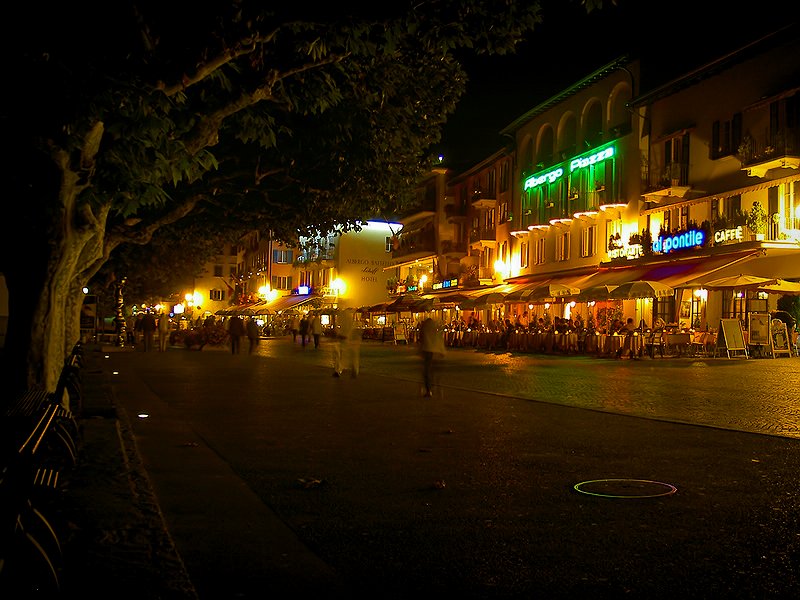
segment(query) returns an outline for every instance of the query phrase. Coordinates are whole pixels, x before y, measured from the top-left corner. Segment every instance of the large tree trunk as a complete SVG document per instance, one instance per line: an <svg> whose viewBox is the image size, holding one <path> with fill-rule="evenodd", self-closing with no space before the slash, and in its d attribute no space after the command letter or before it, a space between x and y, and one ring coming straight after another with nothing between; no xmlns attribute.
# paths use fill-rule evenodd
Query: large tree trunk
<svg viewBox="0 0 800 600"><path fill-rule="evenodd" d="M12 396L31 386L42 386L54 392L65 358L79 339L79 322L83 295L81 289L104 261L103 243L108 206L94 213L87 208L77 210L77 175L70 170L65 161L61 163L61 179L57 198L42 203L49 208L41 217L41 229L33 235L32 250L26 261L15 264L5 273L9 296L9 320L5 354L6 381ZM7 397L6 404L12 401Z"/></svg>

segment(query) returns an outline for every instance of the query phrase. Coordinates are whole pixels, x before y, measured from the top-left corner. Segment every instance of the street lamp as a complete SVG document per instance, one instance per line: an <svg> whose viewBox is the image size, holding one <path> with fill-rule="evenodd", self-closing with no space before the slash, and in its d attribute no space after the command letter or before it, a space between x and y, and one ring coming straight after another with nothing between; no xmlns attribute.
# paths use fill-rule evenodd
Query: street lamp
<svg viewBox="0 0 800 600"><path fill-rule="evenodd" d="M332 281L330 287L334 291L336 298L336 303L338 308L339 297L343 295L346 290L346 284L342 279L338 277Z"/></svg>

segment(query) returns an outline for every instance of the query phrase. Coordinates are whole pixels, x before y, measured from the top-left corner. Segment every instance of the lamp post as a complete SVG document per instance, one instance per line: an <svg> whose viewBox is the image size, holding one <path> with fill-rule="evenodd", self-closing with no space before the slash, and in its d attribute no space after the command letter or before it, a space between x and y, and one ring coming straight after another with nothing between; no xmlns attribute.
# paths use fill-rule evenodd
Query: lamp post
<svg viewBox="0 0 800 600"><path fill-rule="evenodd" d="M116 346L120 347L124 346L127 336L127 329L123 312L124 300L123 295L124 291L124 287L127 281L126 277L123 277L117 281L115 289L115 320L117 335L115 343Z"/></svg>

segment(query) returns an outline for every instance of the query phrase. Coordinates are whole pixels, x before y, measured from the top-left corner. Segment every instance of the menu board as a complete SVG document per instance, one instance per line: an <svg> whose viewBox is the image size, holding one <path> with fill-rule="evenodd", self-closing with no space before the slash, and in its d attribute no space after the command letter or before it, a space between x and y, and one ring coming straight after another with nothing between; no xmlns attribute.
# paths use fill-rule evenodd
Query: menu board
<svg viewBox="0 0 800 600"><path fill-rule="evenodd" d="M749 315L749 329L748 342L752 345L763 345L768 346L771 344L770 333L770 315L766 313L759 313L751 312Z"/></svg>
<svg viewBox="0 0 800 600"><path fill-rule="evenodd" d="M729 359L733 351L743 351L747 358L747 348L745 342L741 322L737 319L720 319L720 326L717 338L717 348L725 348Z"/></svg>
<svg viewBox="0 0 800 600"><path fill-rule="evenodd" d="M773 356L776 354L786 354L791 356L791 351L789 341L788 329L785 323L777 319L772 321L771 328L771 335L773 352Z"/></svg>

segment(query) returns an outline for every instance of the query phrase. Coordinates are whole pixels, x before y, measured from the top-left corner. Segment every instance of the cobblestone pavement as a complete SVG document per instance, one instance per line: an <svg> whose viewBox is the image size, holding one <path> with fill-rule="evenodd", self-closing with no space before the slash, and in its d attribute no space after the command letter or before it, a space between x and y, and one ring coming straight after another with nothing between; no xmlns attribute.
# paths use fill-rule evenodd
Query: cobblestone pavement
<svg viewBox="0 0 800 600"><path fill-rule="evenodd" d="M446 594L461 598L573 598L577 596L649 598L784 598L799 595L800 518L797 473L800 468L797 403L799 359L649 359L634 361L452 350L438 366L435 398L420 398L421 362L414 347L362 343L360 376L332 378L332 345L327 339L319 351L283 340L262 340L255 357L221 352L116 353L105 363L116 407L130 417L131 436L167 527L165 539L176 549L179 582L184 571L200 598L264 598L323 594L333 598L411 598ZM581 494L573 486L598 479L593 488L600 496Z"/></svg>
<svg viewBox="0 0 800 600"><path fill-rule="evenodd" d="M454 348L438 364L439 383L445 389L467 389L619 414L765 434L800 438L800 357L763 358L712 358L674 357L634 360L617 360L579 355L541 355ZM366 342L361 347L361 359L364 371L400 378L419 380L416 347ZM287 352L295 359L311 364L328 365L331 359L326 352L302 351L282 340L275 343L262 343L258 351L261 356L286 356Z"/></svg>

